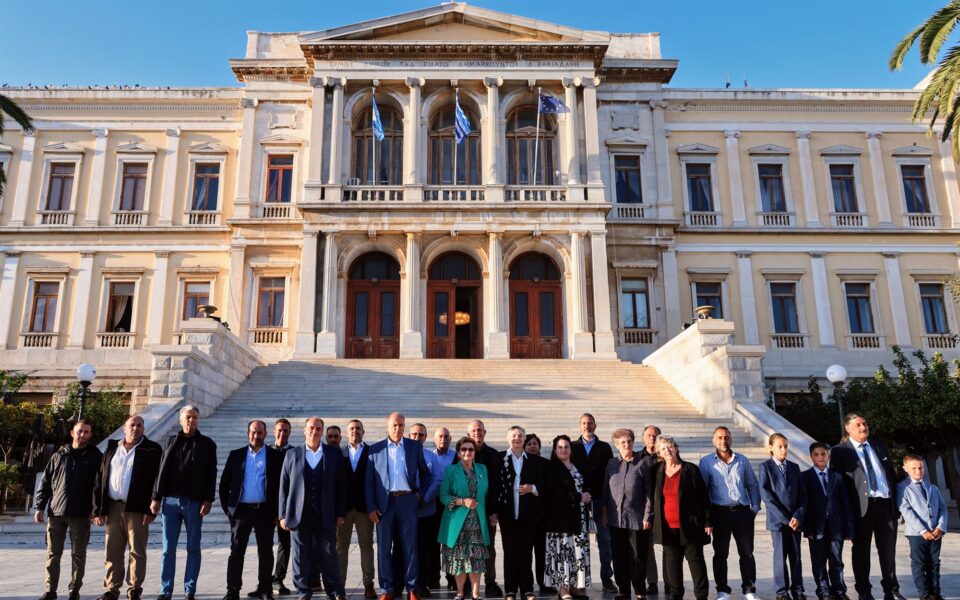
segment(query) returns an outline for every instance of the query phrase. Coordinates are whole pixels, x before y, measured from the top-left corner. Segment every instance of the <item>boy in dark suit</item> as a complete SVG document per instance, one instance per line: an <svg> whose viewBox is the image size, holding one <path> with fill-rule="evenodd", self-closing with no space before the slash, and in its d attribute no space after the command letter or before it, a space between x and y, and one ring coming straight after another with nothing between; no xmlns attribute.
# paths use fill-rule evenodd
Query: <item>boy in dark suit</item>
<svg viewBox="0 0 960 600"><path fill-rule="evenodd" d="M805 600L802 578L800 547L800 527L803 520L806 503L805 489L800 480L800 470L797 464L787 459L788 447L787 438L778 432L770 435L768 447L772 456L760 466L760 484L761 498L767 507L766 518L774 549L774 581L777 587L777 600Z"/></svg>
<svg viewBox="0 0 960 600"><path fill-rule="evenodd" d="M801 473L807 499L807 506L802 526L803 534L808 540L813 575L817 585L816 594L820 600L846 600L847 587L844 582L842 554L844 540L852 539L854 527L853 510L846 485L841 474L829 468L830 450L828 444L816 442L809 446L810 456L814 466Z"/></svg>

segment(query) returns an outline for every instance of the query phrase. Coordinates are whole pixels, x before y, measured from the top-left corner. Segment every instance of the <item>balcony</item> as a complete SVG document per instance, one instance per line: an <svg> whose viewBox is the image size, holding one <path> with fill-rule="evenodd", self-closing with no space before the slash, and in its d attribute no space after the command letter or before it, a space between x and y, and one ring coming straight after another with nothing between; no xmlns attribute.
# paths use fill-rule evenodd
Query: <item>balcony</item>
<svg viewBox="0 0 960 600"><path fill-rule="evenodd" d="M132 340L135 334L128 332L101 332L96 334L97 342L97 347L102 348L128 348L132 347Z"/></svg>
<svg viewBox="0 0 960 600"><path fill-rule="evenodd" d="M141 226L145 224L148 212L144 211L116 211L112 213L114 216L114 225L123 226Z"/></svg>
<svg viewBox="0 0 960 600"><path fill-rule="evenodd" d="M250 331L252 339L252 343L258 345L282 345L284 342L285 329L279 328L254 328Z"/></svg>
<svg viewBox="0 0 960 600"><path fill-rule="evenodd" d="M646 218L646 208L643 204L635 203L629 204L614 204L609 216L610 220L631 221L640 221Z"/></svg>
<svg viewBox="0 0 960 600"><path fill-rule="evenodd" d="M567 188L560 186L507 186L505 189L505 202L567 202Z"/></svg>
<svg viewBox="0 0 960 600"><path fill-rule="evenodd" d="M795 213L789 212L758 212L758 222L766 227L793 227L794 225Z"/></svg>
<svg viewBox="0 0 960 600"><path fill-rule="evenodd" d="M870 333L872 334L852 334L848 335L847 342L848 349L875 349L879 350L884 348L883 340L884 336Z"/></svg>
<svg viewBox="0 0 960 600"><path fill-rule="evenodd" d="M56 346L58 334L51 332L29 332L20 334L21 342L21 347L26 348L52 348Z"/></svg>
<svg viewBox="0 0 960 600"><path fill-rule="evenodd" d="M292 205L288 203L266 203L259 206L260 212L260 218L269 219L290 219L292 214Z"/></svg>
<svg viewBox="0 0 960 600"><path fill-rule="evenodd" d="M830 213L832 225L838 228L861 228L865 226L865 215L862 213Z"/></svg>
<svg viewBox="0 0 960 600"><path fill-rule="evenodd" d="M342 196L342 202L404 202L404 188L400 186L372 185L348 185L343 187Z"/></svg>
<svg viewBox="0 0 960 600"><path fill-rule="evenodd" d="M907 227L912 228L936 228L938 225L938 216L930 213L906 213L904 216L904 222Z"/></svg>
<svg viewBox="0 0 960 600"><path fill-rule="evenodd" d="M206 226L217 225L219 222L219 211L186 211L187 219L189 225Z"/></svg>
<svg viewBox="0 0 960 600"><path fill-rule="evenodd" d="M485 199L485 187L481 186L425 186L423 193L423 198L424 202L483 202Z"/></svg>
<svg viewBox="0 0 960 600"><path fill-rule="evenodd" d="M685 220L687 225L691 227L718 227L721 223L720 217L721 213L714 211L691 211L685 213Z"/></svg>
<svg viewBox="0 0 960 600"><path fill-rule="evenodd" d="M41 225L66 226L72 225L73 223L74 211L64 211L42 210L37 212L39 213Z"/></svg>
<svg viewBox="0 0 960 600"><path fill-rule="evenodd" d="M925 348L932 350L936 350L953 349L957 347L958 343L958 335L951 333L942 333L940 334L926 334L922 335Z"/></svg>
<svg viewBox="0 0 960 600"><path fill-rule="evenodd" d="M771 335L771 347L779 349L802 349L807 347L807 335L796 333L777 333Z"/></svg>
<svg viewBox="0 0 960 600"><path fill-rule="evenodd" d="M657 331L650 329L622 329L619 331L620 345L650 345L655 343Z"/></svg>

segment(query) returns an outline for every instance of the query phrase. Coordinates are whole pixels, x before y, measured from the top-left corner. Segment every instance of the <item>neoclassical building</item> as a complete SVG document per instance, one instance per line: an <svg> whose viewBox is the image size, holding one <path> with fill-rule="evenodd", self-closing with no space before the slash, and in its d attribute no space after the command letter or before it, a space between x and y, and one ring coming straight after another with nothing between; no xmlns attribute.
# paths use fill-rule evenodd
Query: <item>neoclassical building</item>
<svg viewBox="0 0 960 600"><path fill-rule="evenodd" d="M658 34L616 34L578 29L456 3L321 31L282 33L248 32L244 57L230 61L237 87L184 89L115 87L6 89L36 120L35 136L10 127L0 143L0 162L9 182L0 203L0 368L30 370L39 400L82 361L97 364L106 382L126 383L136 402L149 382L152 347L178 343L182 324L206 304L264 361L317 358L436 359L612 358L639 361L680 332L700 305L737 324L736 343L765 346L764 373L770 392L794 391L831 363L845 364L853 375L867 375L897 345L956 355L956 306L943 279L958 271L960 189L951 150L909 120L917 90L781 89L679 89L668 86L679 62L661 57ZM538 114L539 93L565 102L569 113ZM455 142L456 99L470 122L470 134ZM384 134L378 141L372 119L374 98Z"/></svg>

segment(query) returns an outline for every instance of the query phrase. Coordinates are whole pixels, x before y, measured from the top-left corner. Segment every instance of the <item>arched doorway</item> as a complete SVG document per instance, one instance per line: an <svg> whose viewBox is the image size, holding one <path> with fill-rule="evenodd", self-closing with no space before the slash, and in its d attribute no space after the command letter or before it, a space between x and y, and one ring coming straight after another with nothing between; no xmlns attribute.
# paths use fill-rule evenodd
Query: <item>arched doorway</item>
<svg viewBox="0 0 960 600"><path fill-rule="evenodd" d="M451 252L440 256L430 266L427 285L427 358L482 358L483 350L481 317L482 313L482 285L481 272L475 261L465 253Z"/></svg>
<svg viewBox="0 0 960 600"><path fill-rule="evenodd" d="M394 258L382 252L371 252L358 257L351 266L348 274L346 308L346 344L345 353L347 358L397 358L399 354L399 325L400 267Z"/></svg>
<svg viewBox="0 0 960 600"><path fill-rule="evenodd" d="M546 255L534 252L519 255L509 266L510 320L510 358L562 358L562 319L561 284L559 271L554 262Z"/></svg>

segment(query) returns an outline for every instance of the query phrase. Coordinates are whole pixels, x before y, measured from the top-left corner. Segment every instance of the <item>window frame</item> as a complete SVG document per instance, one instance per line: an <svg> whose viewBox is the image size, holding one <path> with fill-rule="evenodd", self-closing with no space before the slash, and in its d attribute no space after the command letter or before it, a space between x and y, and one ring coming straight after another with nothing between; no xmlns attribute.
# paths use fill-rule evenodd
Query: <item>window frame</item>
<svg viewBox="0 0 960 600"><path fill-rule="evenodd" d="M125 271L111 271L107 268L102 275L100 308L97 334L118 334L123 333L135 338L138 332L137 323L139 312L142 273L139 269L134 273L129 273ZM133 302L131 309L131 326L129 332L115 332L107 330L107 322L110 304L110 291L113 283L134 283Z"/></svg>
<svg viewBox="0 0 960 600"><path fill-rule="evenodd" d="M839 154L835 155L823 155L822 159L828 203L828 212L831 216L836 215L868 215L866 196L864 192L860 156L855 154ZM852 170L854 181L854 189L857 196L857 212L837 212L836 207L836 201L833 191L831 169L831 165L852 165Z"/></svg>
<svg viewBox="0 0 960 600"><path fill-rule="evenodd" d="M222 214L223 210L225 179L226 154L222 153L200 153L198 152L189 154L189 171L190 177L188 181L188 188L186 196L184 200L184 214L196 213L213 214ZM207 164L215 164L219 166L219 181L216 202L216 209L212 210L193 210L192 205L196 182L196 170L199 165L204 165Z"/></svg>
<svg viewBox="0 0 960 600"><path fill-rule="evenodd" d="M712 152L685 152L680 154L680 163L681 185L683 201L683 211L685 215L692 213L700 213L704 211L692 211L687 170L688 164L698 164L703 163L709 165L711 182L711 189L713 209L711 212L716 215L718 225L722 223L723 210L718 179L717 154Z"/></svg>
<svg viewBox="0 0 960 600"><path fill-rule="evenodd" d="M259 268L254 270L254 279L251 291L253 295L249 319L249 329L254 330L286 330L289 326L291 299L291 292L292 272L288 269ZM277 326L269 325L261 326L258 322L260 303L261 280L273 278L282 279L284 283L284 304L281 319L281 324Z"/></svg>
<svg viewBox="0 0 960 600"><path fill-rule="evenodd" d="M697 301L698 294L697 291L697 284L719 284L720 292L720 300L721 313L720 317L712 313L711 318L721 320L726 320L729 315L726 314L730 307L728 302L729 296L727 278L725 275L721 276L713 276L697 275L690 278L691 319L695 313L696 308L701 305Z"/></svg>
<svg viewBox="0 0 960 600"><path fill-rule="evenodd" d="M49 268L27 269L25 276L26 286L22 310L20 330L21 336L34 334L30 329L36 283L58 283L58 299L56 313L54 317L54 331L45 333L53 335L54 339L51 348L58 348L60 336L65 330L63 321L68 314L63 308L66 301L67 284L70 267L53 267Z"/></svg>
<svg viewBox="0 0 960 600"><path fill-rule="evenodd" d="M406 122L404 118L404 112L385 102L380 102L378 106L378 112L383 123L385 113L390 113L399 125L399 129L390 129L384 128L384 141L376 143L372 123L372 104L367 104L361 108L351 120L350 125L349 145L346 150L349 157L348 180L359 180L359 186L383 186L394 187L404 185L404 170L403 166L406 129ZM381 181L375 176L376 184L366 179L370 170L367 160L368 156L372 156L373 152L366 153L368 139L372 144L389 142L393 147L391 158L392 162L388 166L388 178L396 175L398 181L386 182ZM356 147L358 139L362 141L363 157L358 157ZM371 124L369 128L365 127L367 113L371 113ZM398 139L400 148L399 157L395 151ZM382 160L382 153L378 153L377 164ZM358 167L357 158L361 159L362 163ZM374 175L376 175L376 169L378 165L374 165ZM361 176L357 177L357 172L361 172ZM417 151L419 159L419 148Z"/></svg>
<svg viewBox="0 0 960 600"><path fill-rule="evenodd" d="M768 312L770 335L794 335L807 337L808 333L804 296L804 287L801 274L773 273L775 274L764 274L768 298ZM794 286L794 301L796 313L798 332L776 332L775 312L773 307L774 297L772 288L773 284L790 284Z"/></svg>
<svg viewBox="0 0 960 600"><path fill-rule="evenodd" d="M940 337L946 335L957 335L958 331L957 320L957 313L954 296L950 286L943 281L952 275L949 271L937 272L925 271L910 273L914 283L914 294L918 309L919 330L926 345L927 338ZM927 332L923 311L922 296L920 290L921 284L937 284L941 286L948 333L944 334L932 334ZM931 348L927 343L926 347Z"/></svg>
<svg viewBox="0 0 960 600"><path fill-rule="evenodd" d="M884 336L884 332L880 315L877 293L876 278L859 278L853 277L842 279L843 309L846 319L848 335L871 335L876 336L882 340ZM849 296L847 290L848 284L864 284L868 286L870 315L873 326L873 332L853 332L849 314L848 301Z"/></svg>
<svg viewBox="0 0 960 600"><path fill-rule="evenodd" d="M117 159L114 198L111 213L116 214L149 214L151 208L153 179L155 163L155 153L131 153L118 154ZM146 163L147 169L144 185L144 197L142 209L137 210L121 209L123 190L124 171L126 164Z"/></svg>
<svg viewBox="0 0 960 600"><path fill-rule="evenodd" d="M940 214L936 194L936 188L933 184L933 177L930 157L912 156L896 156L895 161L900 201L904 222L908 215L929 215L939 219ZM904 185L903 166L919 166L923 168L924 186L927 197L929 212L908 212L906 192Z"/></svg>
<svg viewBox="0 0 960 600"><path fill-rule="evenodd" d="M186 304L189 294L187 289L190 284L205 284L208 286L207 299L207 304L213 304L215 283L215 277L205 277L202 273L195 276L181 275L178 282L178 299L177 306L179 307L177 321L182 324L194 317L187 316L185 313L187 306Z"/></svg>
<svg viewBox="0 0 960 600"><path fill-rule="evenodd" d="M50 214L68 214L68 224L72 224L77 210L80 187L81 171L84 153L78 149L68 150L44 150L43 159L43 171L40 197L38 198L37 215ZM72 163L74 167L73 184L68 203L68 208L63 210L52 210L47 207L52 181L53 164L68 164Z"/></svg>
<svg viewBox="0 0 960 600"><path fill-rule="evenodd" d="M515 188L532 187L556 187L564 185L565 170L560 168L559 127L559 120L556 115L548 114L540 116L539 143L537 150L541 155L536 161L537 169L543 172L541 181L537 183L537 174L533 173L532 181L520 182L520 161L519 152L514 152L514 165L517 178L516 182L510 182L511 165L510 154L510 144L513 139L516 146L518 140L526 140L528 144L532 139L536 147L536 135L530 136L531 128L527 126L518 128L510 131L510 121L517 118L519 112L529 109L538 110L536 104L523 103L513 107L509 110L503 125L503 134L504 180L507 186ZM552 155L553 172L547 170L546 161L540 159L546 157L548 152ZM544 123L549 123L553 129L547 130L543 127ZM535 162L528 158L528 164L531 168ZM549 175L550 183L546 182Z"/></svg>
<svg viewBox="0 0 960 600"><path fill-rule="evenodd" d="M793 202L790 175L790 165L789 156L768 154L752 154L751 159L756 195L756 211L758 215L771 214L780 214L795 215L795 207ZM759 170L762 165L779 165L781 169L781 182L783 186L784 206L784 211L765 211L763 205L763 187Z"/></svg>
<svg viewBox="0 0 960 600"><path fill-rule="evenodd" d="M610 177L612 194L614 204L620 204L644 206L650 206L649 203L645 202L646 196L644 189L645 157L645 148L639 148L635 150L624 150L623 148L609 151ZM619 171L616 165L616 160L620 157L636 158L637 162L637 166L639 190L640 195L637 202L629 202L621 201L618 194L617 175Z"/></svg>
<svg viewBox="0 0 960 600"><path fill-rule="evenodd" d="M278 206L295 204L294 196L297 185L296 179L297 175L297 154L290 151L265 151L264 158L263 188L262 205L276 205ZM272 167L270 160L282 157L290 157L290 165L279 165L278 170L283 171L290 170L290 182L289 201L283 201L282 199L275 201L269 201L268 196L270 183L270 175ZM282 198L282 184L283 178L281 174L280 179L280 186L278 196Z"/></svg>
<svg viewBox="0 0 960 600"><path fill-rule="evenodd" d="M437 187L449 186L453 187L462 186L482 186L484 182L482 154L483 156L483 143L480 125L480 120L472 110L461 106L471 123L471 131L464 142L464 164L457 163L458 170L463 167L465 174L465 183L461 184L456 181L456 173L453 174L453 183L443 182L444 176L443 162L440 163L440 182L432 181L436 158L434 150L434 141L440 142L441 148L441 162L443 156L442 147L443 141L448 139L453 142L455 151L460 146L456 144L455 125L438 129L434 129L434 122L441 117L442 113L449 111L453 112L455 117L455 104L449 104L439 108L431 115L427 131L426 150L427 154L426 175L427 185ZM473 158L470 146L471 142L476 142L476 160L475 160L477 179L476 183L470 183L469 171L470 159Z"/></svg>
<svg viewBox="0 0 960 600"><path fill-rule="evenodd" d="M622 330L654 331L658 329L653 326L654 311L652 309L652 298L653 294L652 283L653 278L651 275L627 274L622 275L618 274L617 279L617 289L618 321ZM646 314L647 327L628 327L624 320L623 307L624 281L644 281L646 286Z"/></svg>
<svg viewBox="0 0 960 600"><path fill-rule="evenodd" d="M30 294L29 315L26 328L28 333L35 334L52 334L57 333L56 329L58 321L58 316L62 299L62 291L60 282L51 280L31 280L32 293ZM56 294L52 296L56 299L55 306L49 322L50 329L34 330L37 312L37 301L40 296L39 291L40 285L52 284L57 286ZM44 326L49 325L46 316L48 308L44 309ZM52 297L48 294L43 294L42 297Z"/></svg>

